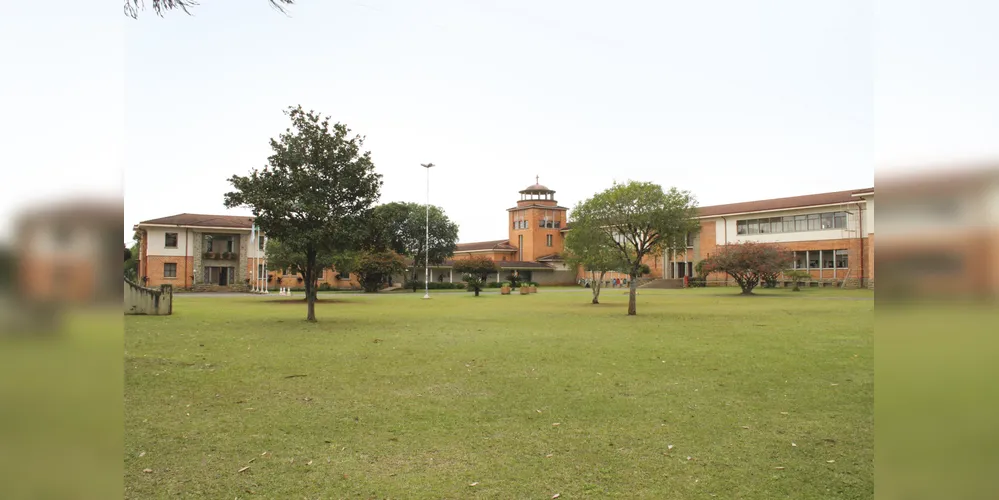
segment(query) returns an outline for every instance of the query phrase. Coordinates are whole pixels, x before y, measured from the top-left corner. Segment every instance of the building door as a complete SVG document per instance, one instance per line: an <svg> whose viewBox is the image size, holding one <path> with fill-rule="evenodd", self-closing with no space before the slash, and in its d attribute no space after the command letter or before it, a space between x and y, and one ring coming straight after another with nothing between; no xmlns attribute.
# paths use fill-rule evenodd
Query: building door
<svg viewBox="0 0 999 500"><path fill-rule="evenodd" d="M219 278L218 281L218 285L224 286L228 284L228 268L224 267L218 267L218 274Z"/></svg>

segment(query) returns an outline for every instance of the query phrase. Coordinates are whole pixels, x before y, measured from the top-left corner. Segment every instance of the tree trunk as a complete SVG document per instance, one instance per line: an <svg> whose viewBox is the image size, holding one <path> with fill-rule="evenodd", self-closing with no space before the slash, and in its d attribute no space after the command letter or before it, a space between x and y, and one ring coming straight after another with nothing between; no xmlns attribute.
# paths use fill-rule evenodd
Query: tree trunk
<svg viewBox="0 0 999 500"><path fill-rule="evenodd" d="M605 272L601 272L599 280L595 279L597 274L591 270L591 278L594 283L591 289L593 296L592 300L592 304L599 304L600 287L605 274Z"/></svg>
<svg viewBox="0 0 999 500"><path fill-rule="evenodd" d="M629 294L628 315L637 315L636 305L637 283L636 279L635 279L638 274L637 268L630 273L629 278Z"/></svg>
<svg viewBox="0 0 999 500"><path fill-rule="evenodd" d="M474 287L474 296L477 297L479 296L480 288L478 287Z"/></svg>
<svg viewBox="0 0 999 500"><path fill-rule="evenodd" d="M316 251L306 253L307 261L305 280L307 307L307 321L312 322L316 322L315 309L315 297L312 286L314 281L313 276L315 272L316 258Z"/></svg>

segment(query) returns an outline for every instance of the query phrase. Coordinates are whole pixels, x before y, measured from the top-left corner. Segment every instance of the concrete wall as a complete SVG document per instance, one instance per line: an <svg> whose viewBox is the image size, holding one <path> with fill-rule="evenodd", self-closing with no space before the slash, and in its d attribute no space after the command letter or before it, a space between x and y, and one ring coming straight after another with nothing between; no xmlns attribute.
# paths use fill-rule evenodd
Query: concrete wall
<svg viewBox="0 0 999 500"><path fill-rule="evenodd" d="M168 315L172 314L172 285L162 285L160 290L142 287L127 280L124 280L124 313L127 315Z"/></svg>

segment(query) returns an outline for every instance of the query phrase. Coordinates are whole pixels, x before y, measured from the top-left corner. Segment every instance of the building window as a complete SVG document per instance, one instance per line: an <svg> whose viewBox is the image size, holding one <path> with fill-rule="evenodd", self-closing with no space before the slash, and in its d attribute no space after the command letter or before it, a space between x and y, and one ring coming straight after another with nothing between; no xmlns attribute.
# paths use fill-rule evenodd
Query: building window
<svg viewBox="0 0 999 500"><path fill-rule="evenodd" d="M846 227L847 216L846 212L834 212L834 228L843 229L847 228Z"/></svg>
<svg viewBox="0 0 999 500"><path fill-rule="evenodd" d="M165 278L176 278L177 274L177 263L164 263L163 276Z"/></svg>
<svg viewBox="0 0 999 500"><path fill-rule="evenodd" d="M257 274L257 278L260 279L264 279L265 277L264 269L264 265L262 264L258 264Z"/></svg>
<svg viewBox="0 0 999 500"><path fill-rule="evenodd" d="M552 247L553 245L553 235L550 234L546 236L546 243L548 247Z"/></svg>
<svg viewBox="0 0 999 500"><path fill-rule="evenodd" d="M349 271L342 271L337 274L336 278L339 280L349 281L350 280Z"/></svg>
<svg viewBox="0 0 999 500"><path fill-rule="evenodd" d="M213 246L214 239L212 235L205 235L204 238L204 243L205 251L208 252L212 252L214 251Z"/></svg>
<svg viewBox="0 0 999 500"><path fill-rule="evenodd" d="M836 267L844 269L849 267L848 250L844 249L835 251L835 261Z"/></svg>
<svg viewBox="0 0 999 500"><path fill-rule="evenodd" d="M518 238L518 260L522 261L523 259L523 235L519 235Z"/></svg>
<svg viewBox="0 0 999 500"><path fill-rule="evenodd" d="M686 247L691 248L694 246L694 235L690 233L686 233L685 238Z"/></svg>
<svg viewBox="0 0 999 500"><path fill-rule="evenodd" d="M167 232L169 233L165 233L165 248L177 248L178 244L178 233L173 233Z"/></svg>
<svg viewBox="0 0 999 500"><path fill-rule="evenodd" d="M834 214L830 212L831 213L821 213L821 229L833 229L833 224Z"/></svg>
<svg viewBox="0 0 999 500"><path fill-rule="evenodd" d="M835 263L834 254L834 250L822 250L822 268L827 269L833 269Z"/></svg>
<svg viewBox="0 0 999 500"><path fill-rule="evenodd" d="M795 221L795 231L807 231L808 227L807 226L807 215L798 215L794 217Z"/></svg>
<svg viewBox="0 0 999 500"><path fill-rule="evenodd" d="M325 278L325 269L320 269L318 273L317 279L320 280L324 280Z"/></svg>
<svg viewBox="0 0 999 500"><path fill-rule="evenodd" d="M808 224L808 230L811 231L820 229L820 214L810 214L807 216Z"/></svg>
<svg viewBox="0 0 999 500"><path fill-rule="evenodd" d="M786 216L782 218L783 226L783 232L795 232L795 218L792 216Z"/></svg>
<svg viewBox="0 0 999 500"><path fill-rule="evenodd" d="M807 252L796 251L794 259L794 269L807 269Z"/></svg>
<svg viewBox="0 0 999 500"><path fill-rule="evenodd" d="M233 252L234 245L234 241L233 237L227 237L226 242L226 251L231 253L232 252Z"/></svg>
<svg viewBox="0 0 999 500"><path fill-rule="evenodd" d="M748 223L748 234L759 234L759 225L758 220L749 220Z"/></svg>
<svg viewBox="0 0 999 500"><path fill-rule="evenodd" d="M265 238L261 237L258 234L258 249L262 251L265 250Z"/></svg>
<svg viewBox="0 0 999 500"><path fill-rule="evenodd" d="M739 220L741 221L737 221L737 234L738 234L742 235L747 234L748 229L748 221L744 220Z"/></svg>
<svg viewBox="0 0 999 500"><path fill-rule="evenodd" d="M814 250L810 250L812 251L808 251L808 267L811 269L819 269L821 260L820 257L820 251Z"/></svg>

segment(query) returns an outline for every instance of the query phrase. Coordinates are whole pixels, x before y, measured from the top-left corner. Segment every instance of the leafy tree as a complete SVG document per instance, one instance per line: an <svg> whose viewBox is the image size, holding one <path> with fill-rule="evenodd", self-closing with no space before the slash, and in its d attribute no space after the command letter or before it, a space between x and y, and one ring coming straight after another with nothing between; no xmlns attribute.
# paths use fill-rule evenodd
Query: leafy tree
<svg viewBox="0 0 999 500"><path fill-rule="evenodd" d="M154 11L157 15L162 17L166 11L179 9L190 15L189 8L198 5L197 0L150 0ZM124 0L124 13L128 16L137 19L139 10L144 10L144 0ZM286 11L284 5L294 4L294 0L269 0L271 6L282 12Z"/></svg>
<svg viewBox="0 0 999 500"><path fill-rule="evenodd" d="M583 221L577 219L573 223L572 228L565 236L565 262L574 268L582 267L586 271L590 272L591 280L592 304L599 304L599 297L604 277L607 272L621 270L627 268L627 263L622 260L620 252L609 235L598 227L588 225ZM581 209L578 204L573 214Z"/></svg>
<svg viewBox="0 0 999 500"><path fill-rule="evenodd" d="M361 253L352 267L360 280L365 292L377 292L386 277L404 272L406 268L406 263L403 257L391 249L378 252L368 251Z"/></svg>
<svg viewBox="0 0 999 500"><path fill-rule="evenodd" d="M577 225L596 228L604 232L618 251L620 258L625 264L630 277L628 315L636 315L636 303L637 279L642 273L642 260L647 256L658 255L670 247L670 243L698 230L699 226L696 217L696 201L691 193L673 188L666 192L656 183L630 181L624 184L617 184L579 204L573 214L573 232Z"/></svg>
<svg viewBox="0 0 999 500"><path fill-rule="evenodd" d="M300 271L305 283L308 321L315 321L315 286L319 271L325 267L318 259L324 255L333 256L355 250L361 245L360 236L369 222L372 205L378 196L382 182L380 175L376 173L368 151L362 152L364 138L356 135L350 138L350 129L342 123L331 124L330 119L298 106L288 108L285 113L291 118L292 126L269 143L273 152L263 170L253 169L248 176L233 175L229 180L235 190L225 194L225 205L229 208L240 206L251 208L257 223L264 233L281 242L290 252L302 255Z"/></svg>
<svg viewBox="0 0 999 500"><path fill-rule="evenodd" d="M375 207L373 215L373 221L367 247L373 250L389 249L413 259L411 285L418 288L420 274L427 257L427 206L415 203L394 202ZM458 225L450 220L440 207L431 206L429 212L429 261L431 265L439 265L452 256L458 239Z"/></svg>
<svg viewBox="0 0 999 500"><path fill-rule="evenodd" d="M489 258L476 256L468 259L463 259L455 261L453 267L453 271L463 274L463 279L467 284L469 290L474 291L476 297L478 297L481 290L485 285L489 274L499 272L499 268L497 264Z"/></svg>
<svg viewBox="0 0 999 500"><path fill-rule="evenodd" d="M142 235L138 230L134 234L131 248L125 247L124 274L124 278L136 283L138 279L138 271L140 256L140 244Z"/></svg>
<svg viewBox="0 0 999 500"><path fill-rule="evenodd" d="M724 272L733 278L741 287L743 295L750 295L761 280L770 275L778 273L787 268L792 260L791 254L779 245L770 243L745 242L741 243L718 246L714 254L705 259L704 269L708 272Z"/></svg>

